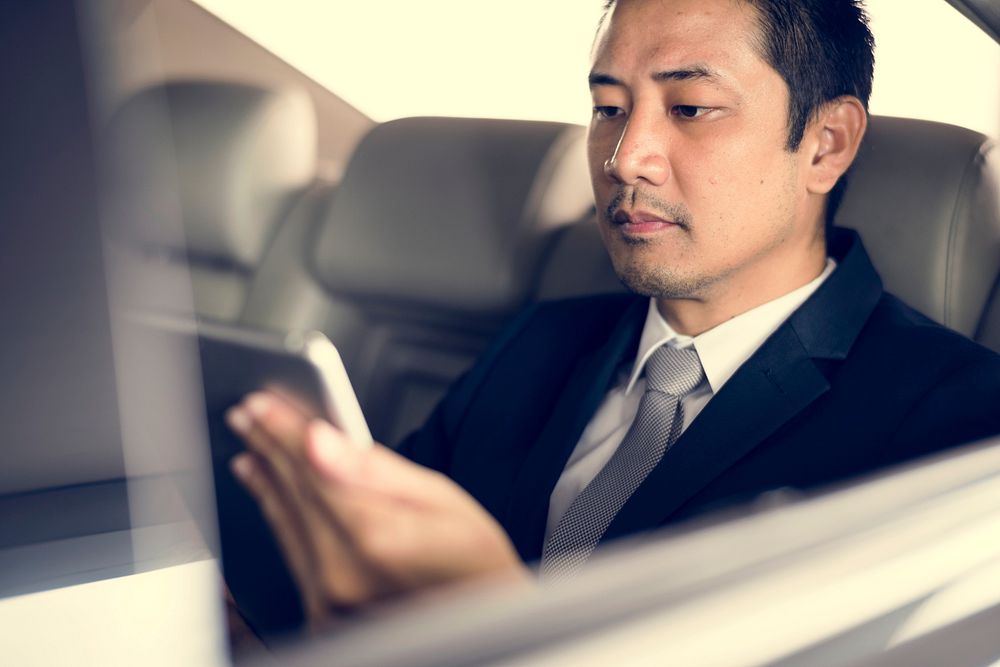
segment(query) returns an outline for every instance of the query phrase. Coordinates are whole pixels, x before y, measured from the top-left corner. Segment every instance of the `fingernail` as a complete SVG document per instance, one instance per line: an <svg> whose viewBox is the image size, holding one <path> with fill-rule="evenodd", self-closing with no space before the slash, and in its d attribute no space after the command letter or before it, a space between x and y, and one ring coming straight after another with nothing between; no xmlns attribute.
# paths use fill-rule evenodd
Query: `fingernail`
<svg viewBox="0 0 1000 667"><path fill-rule="evenodd" d="M322 420L314 420L309 427L309 432L311 448L315 465L326 471L332 471L342 466L345 452L345 443L342 435L329 424Z"/></svg>
<svg viewBox="0 0 1000 667"><path fill-rule="evenodd" d="M271 399L262 393L253 393L244 400L244 405L249 413L256 419L262 419L267 413L271 406Z"/></svg>
<svg viewBox="0 0 1000 667"><path fill-rule="evenodd" d="M245 434L249 432L252 425L252 421L248 414L241 408L237 407L233 407L226 412L225 419L228 426L234 431L241 434Z"/></svg>
<svg viewBox="0 0 1000 667"><path fill-rule="evenodd" d="M254 465L249 454L240 454L231 459L230 463L230 467L235 476L242 481L246 481L252 476L254 469Z"/></svg>

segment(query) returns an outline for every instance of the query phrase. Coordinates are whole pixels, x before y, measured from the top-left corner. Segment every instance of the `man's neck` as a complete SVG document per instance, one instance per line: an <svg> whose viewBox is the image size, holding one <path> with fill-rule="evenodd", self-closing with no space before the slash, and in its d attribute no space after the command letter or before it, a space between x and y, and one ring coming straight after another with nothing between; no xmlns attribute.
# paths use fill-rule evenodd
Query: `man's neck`
<svg viewBox="0 0 1000 667"><path fill-rule="evenodd" d="M697 336L737 316L789 293L816 279L823 271L826 265L826 253L825 246L811 253L796 265L783 264L780 272L773 270L774 262L738 276L730 276L709 288L695 298L657 299L657 308L668 324L680 335Z"/></svg>

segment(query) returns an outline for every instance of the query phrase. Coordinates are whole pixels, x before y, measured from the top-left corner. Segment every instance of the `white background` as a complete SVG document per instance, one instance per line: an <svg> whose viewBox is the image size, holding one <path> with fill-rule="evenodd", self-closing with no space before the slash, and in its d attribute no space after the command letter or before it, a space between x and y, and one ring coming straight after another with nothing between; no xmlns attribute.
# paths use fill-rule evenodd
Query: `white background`
<svg viewBox="0 0 1000 667"><path fill-rule="evenodd" d="M604 0L303 0L195 0L208 9L313 78L377 121L412 115L452 115L588 122L590 102L586 84L590 47ZM939 120L965 126L995 136L1000 135L1000 47L942 0L869 0L868 5L878 46L873 113Z"/></svg>

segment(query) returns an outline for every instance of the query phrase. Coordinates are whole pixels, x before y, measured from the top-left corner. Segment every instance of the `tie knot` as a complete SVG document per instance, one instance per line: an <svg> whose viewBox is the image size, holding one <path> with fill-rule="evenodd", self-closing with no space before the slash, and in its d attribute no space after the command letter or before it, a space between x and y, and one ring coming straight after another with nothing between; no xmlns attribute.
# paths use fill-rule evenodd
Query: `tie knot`
<svg viewBox="0 0 1000 667"><path fill-rule="evenodd" d="M663 345L655 350L647 362L645 370L647 381L647 390L653 390L680 397L686 394L699 385L704 377L703 369L697 353L693 346L681 349Z"/></svg>

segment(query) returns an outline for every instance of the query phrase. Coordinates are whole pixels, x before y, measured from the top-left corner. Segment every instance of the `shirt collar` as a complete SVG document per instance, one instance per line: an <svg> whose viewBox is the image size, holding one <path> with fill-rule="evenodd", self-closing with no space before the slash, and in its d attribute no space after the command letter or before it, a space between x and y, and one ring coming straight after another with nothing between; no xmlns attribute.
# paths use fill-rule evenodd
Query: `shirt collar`
<svg viewBox="0 0 1000 667"><path fill-rule="evenodd" d="M636 356L625 392L630 392L640 377L649 358L656 349L663 345L684 348L694 345L713 394L718 392L736 371L790 315L810 297L837 267L835 260L828 258L824 269L819 276L810 282L784 295L741 314L695 337L677 334L661 315L653 298L649 300L647 315Z"/></svg>

